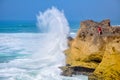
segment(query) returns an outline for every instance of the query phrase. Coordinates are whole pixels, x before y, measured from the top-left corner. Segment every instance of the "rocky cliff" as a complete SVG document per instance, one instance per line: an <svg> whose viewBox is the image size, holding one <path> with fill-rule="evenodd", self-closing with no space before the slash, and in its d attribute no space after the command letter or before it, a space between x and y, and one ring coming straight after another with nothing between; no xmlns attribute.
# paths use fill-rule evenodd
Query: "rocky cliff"
<svg viewBox="0 0 120 80"><path fill-rule="evenodd" d="M80 27L80 28L77 33L77 36L73 39L70 38L69 43L68 41L69 49L65 50L66 60L66 66L64 67L62 67L63 73L63 75L67 75L71 76L73 74L84 74L89 75L89 79L94 80L120 80L120 44L120 27L114 26L114 27L110 25L110 21L109 19L99 22L95 22L91 20L89 20L81 22ZM97 29L99 25L100 28L101 26L102 32L102 34L99 34ZM92 73L93 74L90 74L88 73Z"/></svg>

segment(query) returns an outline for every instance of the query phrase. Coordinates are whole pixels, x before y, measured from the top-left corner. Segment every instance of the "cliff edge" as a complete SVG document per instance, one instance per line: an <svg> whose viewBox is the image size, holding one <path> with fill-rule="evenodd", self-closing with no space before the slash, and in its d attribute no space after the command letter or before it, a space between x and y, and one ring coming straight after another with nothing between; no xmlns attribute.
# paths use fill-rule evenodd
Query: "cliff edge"
<svg viewBox="0 0 120 80"><path fill-rule="evenodd" d="M99 22L95 22L92 20L88 20L81 22L80 27L80 28L77 33L76 37L73 39L70 38L69 42L68 40L69 49L65 50L66 60L66 66L60 68L64 71L63 72L62 74L68 76L72 76L72 74L84 74L89 76L89 80L120 80L120 44L120 27L116 26L114 26L114 27L110 25L110 21L109 19ZM98 27L102 28L101 29L101 33L99 33Z"/></svg>

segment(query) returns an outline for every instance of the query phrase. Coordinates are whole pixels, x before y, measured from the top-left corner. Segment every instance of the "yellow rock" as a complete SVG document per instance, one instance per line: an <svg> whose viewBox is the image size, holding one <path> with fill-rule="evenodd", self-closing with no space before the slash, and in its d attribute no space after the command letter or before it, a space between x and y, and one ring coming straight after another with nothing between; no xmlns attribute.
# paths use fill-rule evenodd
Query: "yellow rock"
<svg viewBox="0 0 120 80"><path fill-rule="evenodd" d="M110 41L106 46L106 50L101 63L99 65L94 72L94 76L95 75L99 78L101 78L105 80L120 80L120 44L119 40L120 42L120 37L118 38L117 36L115 40L115 37L112 38L114 39Z"/></svg>
<svg viewBox="0 0 120 80"><path fill-rule="evenodd" d="M69 49L65 50L66 60L66 64L68 64L73 67L76 66L84 67L88 68L95 69L94 73L93 73L97 78L97 80L120 80L120 27L112 27L110 26L110 22L109 20L105 20L100 23L95 22L91 20L89 20L81 22L81 27L78 31L77 36L70 42L68 43L70 44ZM102 35L99 35L97 31L97 27L95 26L101 26L102 28Z"/></svg>

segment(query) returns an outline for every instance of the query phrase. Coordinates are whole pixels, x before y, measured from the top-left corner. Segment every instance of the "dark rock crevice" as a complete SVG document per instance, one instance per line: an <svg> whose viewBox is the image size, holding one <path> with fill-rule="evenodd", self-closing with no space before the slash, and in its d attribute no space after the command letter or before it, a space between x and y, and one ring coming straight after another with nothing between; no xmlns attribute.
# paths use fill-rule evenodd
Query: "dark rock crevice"
<svg viewBox="0 0 120 80"><path fill-rule="evenodd" d="M94 71L95 69L83 67L77 66L72 67L68 67L64 66L65 67L61 67L59 68L63 70L63 71L61 75L67 76L78 75L91 75Z"/></svg>

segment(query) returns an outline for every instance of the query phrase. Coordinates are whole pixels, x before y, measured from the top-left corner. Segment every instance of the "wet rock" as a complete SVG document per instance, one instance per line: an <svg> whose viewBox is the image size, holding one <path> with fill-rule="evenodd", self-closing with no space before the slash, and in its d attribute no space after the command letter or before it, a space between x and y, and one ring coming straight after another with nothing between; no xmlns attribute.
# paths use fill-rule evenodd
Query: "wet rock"
<svg viewBox="0 0 120 80"><path fill-rule="evenodd" d="M83 67L78 66L74 66L70 67L72 66L68 67L65 66L60 68L63 70L62 75L66 76L79 75L88 75L92 74L92 73L95 69Z"/></svg>

